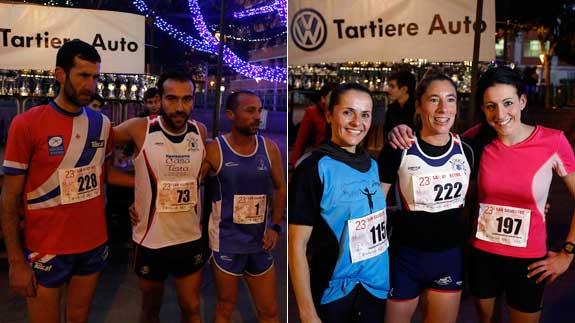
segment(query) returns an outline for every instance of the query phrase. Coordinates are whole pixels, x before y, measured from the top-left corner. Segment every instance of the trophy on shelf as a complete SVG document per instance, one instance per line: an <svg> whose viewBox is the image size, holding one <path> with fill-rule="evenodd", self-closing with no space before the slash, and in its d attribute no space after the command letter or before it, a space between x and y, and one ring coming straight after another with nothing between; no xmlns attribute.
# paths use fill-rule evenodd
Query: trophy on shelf
<svg viewBox="0 0 575 323"><path fill-rule="evenodd" d="M19 75L17 76L20 80L19 95L22 96L28 96L30 95L30 91L29 78L30 70L21 70Z"/></svg>
<svg viewBox="0 0 575 323"><path fill-rule="evenodd" d="M127 79L129 79L129 85L130 83L129 92L129 100L135 101L136 99L137 101L137 96L136 94L138 90L137 81L137 80L136 76L131 76Z"/></svg>
<svg viewBox="0 0 575 323"><path fill-rule="evenodd" d="M127 80L126 76L122 75L119 75L118 78L120 84L119 89L119 94L118 98L121 100L126 100L126 92L128 88L126 82L127 84Z"/></svg>
<svg viewBox="0 0 575 323"><path fill-rule="evenodd" d="M6 79L6 95L11 96L13 96L15 93L15 86L16 78L13 72L9 72Z"/></svg>
<svg viewBox="0 0 575 323"><path fill-rule="evenodd" d="M48 71L47 74L48 84L49 84L47 93L45 94L49 97L54 97L56 96L56 92L54 88L55 83L56 81L54 77L53 71Z"/></svg>
<svg viewBox="0 0 575 323"><path fill-rule="evenodd" d="M8 71L4 70L0 70L0 96L2 95L6 95L6 83L7 75Z"/></svg>
<svg viewBox="0 0 575 323"><path fill-rule="evenodd" d="M112 74L108 76L108 85L107 83L108 94L107 98L110 99L116 99L115 91L116 87L115 81L117 80L116 75Z"/></svg>
<svg viewBox="0 0 575 323"><path fill-rule="evenodd" d="M139 85L138 98L139 100L143 100L144 99L144 95L148 88L147 87L146 77L142 75L139 78L138 82L140 86Z"/></svg>
<svg viewBox="0 0 575 323"><path fill-rule="evenodd" d="M33 92L33 96L42 96L44 95L42 87L44 80L43 71L41 70L34 70L33 78L34 80L34 84L35 84Z"/></svg>
<svg viewBox="0 0 575 323"><path fill-rule="evenodd" d="M102 75L100 75L97 81L97 86L96 84L97 92L98 96L103 98L104 96L103 92L104 88L105 77Z"/></svg>

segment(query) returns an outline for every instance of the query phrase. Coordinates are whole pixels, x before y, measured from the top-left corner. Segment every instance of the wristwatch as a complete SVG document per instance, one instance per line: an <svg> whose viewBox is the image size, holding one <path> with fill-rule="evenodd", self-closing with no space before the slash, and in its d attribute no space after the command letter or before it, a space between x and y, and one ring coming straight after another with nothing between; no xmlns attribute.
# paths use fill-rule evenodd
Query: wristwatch
<svg viewBox="0 0 575 323"><path fill-rule="evenodd" d="M271 224L269 227L276 232L276 233L281 234L282 230L282 229L281 225L277 224ZM575 248L575 245L574 246Z"/></svg>
<svg viewBox="0 0 575 323"><path fill-rule="evenodd" d="M567 253L571 254L575 254L575 244L571 242L565 242L562 249Z"/></svg>

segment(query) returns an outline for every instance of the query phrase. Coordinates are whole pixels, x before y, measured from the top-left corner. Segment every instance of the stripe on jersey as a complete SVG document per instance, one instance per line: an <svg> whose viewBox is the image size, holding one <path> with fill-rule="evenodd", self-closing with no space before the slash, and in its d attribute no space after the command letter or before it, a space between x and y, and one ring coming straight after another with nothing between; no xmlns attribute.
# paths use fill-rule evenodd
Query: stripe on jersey
<svg viewBox="0 0 575 323"><path fill-rule="evenodd" d="M142 238L139 244L142 245L151 227L152 223L154 219L154 215L156 212L157 188L157 179L150 164L145 149L142 152L146 166L150 183L151 193L151 201L150 208L148 216L148 222L146 226L146 230L142 237Z"/></svg>
<svg viewBox="0 0 575 323"><path fill-rule="evenodd" d="M103 123L103 118L102 114L92 110L93 109L85 109L89 124L85 143L84 148L77 163L76 163L75 167L80 167L85 166L90 164L94 157L98 149L103 149L101 148L93 148L91 145L91 138L101 138L101 133L103 129L102 125Z"/></svg>
<svg viewBox="0 0 575 323"><path fill-rule="evenodd" d="M195 134L199 135L199 131L197 130L195 125L192 122L188 121L185 133L177 135L173 135L167 132L160 123L162 122L158 120L150 124L148 133L152 133L156 132L161 131L167 139L174 143L181 143L184 139L186 135L187 134L191 132L195 133Z"/></svg>
<svg viewBox="0 0 575 323"><path fill-rule="evenodd" d="M430 166L434 167L438 167L443 165L451 158L453 154L463 154L460 144L455 145L455 140L451 140L451 144L449 148L446 153L442 156L438 157L433 157L425 155L416 140L416 148L413 144L411 147L404 151L404 154L402 158L403 163L403 157L410 155L417 156ZM453 135L452 138L456 138Z"/></svg>
<svg viewBox="0 0 575 323"><path fill-rule="evenodd" d="M21 174L26 173L26 172L28 168L28 164L16 162L14 161L4 160L3 165L3 170L5 173L12 174Z"/></svg>

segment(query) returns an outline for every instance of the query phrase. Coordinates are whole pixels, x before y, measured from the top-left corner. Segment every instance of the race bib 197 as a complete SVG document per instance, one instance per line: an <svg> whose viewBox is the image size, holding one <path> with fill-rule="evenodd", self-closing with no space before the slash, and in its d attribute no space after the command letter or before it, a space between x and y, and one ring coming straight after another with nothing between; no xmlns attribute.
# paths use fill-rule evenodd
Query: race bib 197
<svg viewBox="0 0 575 323"><path fill-rule="evenodd" d="M58 171L60 190L61 204L68 204L80 202L94 198L100 195L100 181L101 167L94 165L90 165L81 167L62 169Z"/></svg>
<svg viewBox="0 0 575 323"><path fill-rule="evenodd" d="M479 215L478 219L476 237L481 240L517 247L526 247L528 238L530 223L530 218L531 210L527 209L480 203Z"/></svg>
<svg viewBox="0 0 575 323"><path fill-rule="evenodd" d="M267 201L267 195L234 195L233 210L233 222L237 224L256 224L264 222L266 213Z"/></svg>
<svg viewBox="0 0 575 323"><path fill-rule="evenodd" d="M195 180L191 181L160 181L158 187L158 194L156 206L158 212L183 212L190 211L197 203L197 185Z"/></svg>
<svg viewBox="0 0 575 323"><path fill-rule="evenodd" d="M412 181L415 206L414 211L424 211L433 213L440 212L445 210L463 207L465 195L467 191L468 179L463 172L453 172L447 173L432 174L424 176L412 175Z"/></svg>
<svg viewBox="0 0 575 323"><path fill-rule="evenodd" d="M360 218L348 220L349 246L352 264L353 263L372 258L384 252L388 249L389 244L386 231L386 225L387 219L385 209Z"/></svg>

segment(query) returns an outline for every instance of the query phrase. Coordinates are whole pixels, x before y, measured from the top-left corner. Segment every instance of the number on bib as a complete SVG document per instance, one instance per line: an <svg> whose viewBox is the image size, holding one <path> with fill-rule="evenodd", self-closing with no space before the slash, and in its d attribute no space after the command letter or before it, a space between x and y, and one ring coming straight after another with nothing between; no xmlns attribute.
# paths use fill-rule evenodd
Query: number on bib
<svg viewBox="0 0 575 323"><path fill-rule="evenodd" d="M158 212L164 212L169 213L190 211L197 203L197 185L195 180L191 181L159 181L158 194L156 206Z"/></svg>
<svg viewBox="0 0 575 323"><path fill-rule="evenodd" d="M233 222L237 224L256 224L264 222L266 214L267 202L267 195L234 195L233 212Z"/></svg>
<svg viewBox="0 0 575 323"><path fill-rule="evenodd" d="M478 222L477 227L476 238L486 241L517 247L526 247L528 238L530 222L530 216L531 210L518 208L480 203Z"/></svg>
<svg viewBox="0 0 575 323"><path fill-rule="evenodd" d="M454 173L432 174L424 176L412 175L414 203L415 203L414 211L438 212L450 209L462 207L464 204L464 198L467 191L468 177L461 172L452 172Z"/></svg>
<svg viewBox="0 0 575 323"><path fill-rule="evenodd" d="M386 233L386 221L387 221L385 209L360 218L348 220L349 246L352 263L372 258L384 252L388 248L389 244Z"/></svg>
<svg viewBox="0 0 575 323"><path fill-rule="evenodd" d="M68 204L80 202L100 196L100 178L101 168L95 165L91 165L87 166L74 168L62 169L58 171L60 190L61 204Z"/></svg>

